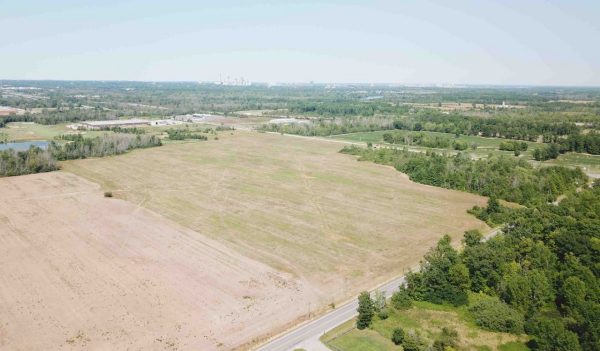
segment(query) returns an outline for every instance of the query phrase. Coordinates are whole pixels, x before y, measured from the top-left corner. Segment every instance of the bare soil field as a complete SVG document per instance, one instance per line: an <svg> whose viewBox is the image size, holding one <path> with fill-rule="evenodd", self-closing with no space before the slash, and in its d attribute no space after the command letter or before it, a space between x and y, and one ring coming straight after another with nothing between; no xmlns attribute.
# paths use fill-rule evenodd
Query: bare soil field
<svg viewBox="0 0 600 351"><path fill-rule="evenodd" d="M389 167L359 162L351 156L338 153L341 144L314 139L245 132L220 134L219 140L166 145L159 148L135 151L123 156L65 162L63 168L99 184L114 195L164 216L186 227L211 238L244 255L309 282L312 290L319 298L313 309L346 299L359 291L396 276L415 265L426 251L446 232L458 243L464 230L476 228L487 229L486 225L465 212L474 205L485 205L485 199L480 196L413 183L406 176Z"/></svg>
<svg viewBox="0 0 600 351"><path fill-rule="evenodd" d="M232 349L293 321L305 313L305 305L316 298L311 289L301 280L243 256L219 243L132 203L117 199L105 198L99 186L70 173L56 172L0 179L0 350L202 350Z"/></svg>

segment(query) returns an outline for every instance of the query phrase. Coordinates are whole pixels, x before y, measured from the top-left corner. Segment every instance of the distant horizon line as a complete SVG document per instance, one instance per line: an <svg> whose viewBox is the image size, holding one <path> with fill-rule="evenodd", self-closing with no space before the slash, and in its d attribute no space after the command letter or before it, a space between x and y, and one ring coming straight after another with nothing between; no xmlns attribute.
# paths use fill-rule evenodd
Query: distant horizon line
<svg viewBox="0 0 600 351"><path fill-rule="evenodd" d="M141 80L119 79L36 79L0 78L0 82L107 82L130 83L195 83L201 85L213 85L235 87L244 87L277 85L290 86L308 86L313 85L317 86L324 85L355 86L420 87L450 88L471 87L499 87L522 88L542 87L551 88L558 88L562 87L571 88L600 88L600 85L549 84L539 84L531 83L523 84L513 83L509 84L487 83L411 83L389 82L350 82L290 81L254 81L248 80L248 84L222 84L216 80Z"/></svg>

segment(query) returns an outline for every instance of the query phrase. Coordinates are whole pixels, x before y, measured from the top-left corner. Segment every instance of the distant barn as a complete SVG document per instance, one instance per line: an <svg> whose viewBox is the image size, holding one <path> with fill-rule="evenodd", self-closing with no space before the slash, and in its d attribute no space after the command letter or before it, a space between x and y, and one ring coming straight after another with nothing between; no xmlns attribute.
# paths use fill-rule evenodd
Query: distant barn
<svg viewBox="0 0 600 351"><path fill-rule="evenodd" d="M300 124L311 123L307 120L303 120L294 118L275 118L277 119L272 119L268 122L271 124Z"/></svg>
<svg viewBox="0 0 600 351"><path fill-rule="evenodd" d="M142 119L128 119L124 120L116 120L94 121L84 121L79 124L86 129L95 130L117 127L129 127L149 125L151 124L151 121Z"/></svg>

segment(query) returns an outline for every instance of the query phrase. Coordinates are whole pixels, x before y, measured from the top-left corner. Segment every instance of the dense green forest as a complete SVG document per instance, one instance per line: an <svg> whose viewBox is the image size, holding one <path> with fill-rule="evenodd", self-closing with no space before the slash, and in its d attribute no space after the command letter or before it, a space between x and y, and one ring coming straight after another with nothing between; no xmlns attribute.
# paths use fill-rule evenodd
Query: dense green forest
<svg viewBox="0 0 600 351"><path fill-rule="evenodd" d="M449 237L445 237L424 258L420 271L408 275L405 290L412 299L439 303L468 304L468 294L472 292L484 294L491 297L468 308L476 323L485 329L515 333L526 333L535 337L530 346L539 350L600 350L600 251L600 187L596 186L571 195L557 205L541 204L534 207L515 210L510 221L504 226L503 234L484 242L480 233L472 231L465 234L463 252L458 252L451 246Z"/></svg>
<svg viewBox="0 0 600 351"><path fill-rule="evenodd" d="M340 152L358 156L360 161L369 161L393 166L398 170L405 173L415 182L447 188L476 193L526 205L534 205L553 201L561 194L573 190L586 182L588 177L579 169L571 169L563 167L549 167L535 168L526 161L508 156L492 156L485 159L473 160L467 154L448 155L432 152L423 153L404 150L381 148L382 149L362 148L355 146L346 146Z"/></svg>
<svg viewBox="0 0 600 351"><path fill-rule="evenodd" d="M449 236L445 236L424 257L419 271L408 273L405 284L391 297L391 308L400 311L411 308L413 301L426 301L436 304L450 304L456 306L466 306L467 318L484 330L529 336L528 347L533 350L546 351L599 351L600 346L600 187L597 183L570 195L558 204L541 204L528 208L510 209L502 208L492 200L486 212L505 211L511 213L500 234L485 240L480 232L475 230L465 232L462 251L455 249ZM442 332L432 345L426 345L413 334L397 328L392 335L392 342L416 351L432 350L447 350L443 345L457 347L457 334ZM369 328L376 312L377 299L364 292L359 299L357 325L359 329ZM386 318L381 312L379 318Z"/></svg>

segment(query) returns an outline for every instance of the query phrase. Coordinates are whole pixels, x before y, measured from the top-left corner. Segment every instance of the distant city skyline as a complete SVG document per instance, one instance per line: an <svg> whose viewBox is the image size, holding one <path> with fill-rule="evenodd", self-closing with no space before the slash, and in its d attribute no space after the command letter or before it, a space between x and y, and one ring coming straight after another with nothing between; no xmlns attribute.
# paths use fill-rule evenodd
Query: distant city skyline
<svg viewBox="0 0 600 351"><path fill-rule="evenodd" d="M42 1L23 0L18 2L0 0L0 30L5 34L0 42L0 79L174 81L219 81L227 76L247 82L280 83L366 83L419 85L600 86L600 47L594 43L600 35L600 2L591 0L567 1L554 0L508 1L304 1L206 1L174 0L167 2L133 0L90 2L70 0Z"/></svg>

